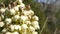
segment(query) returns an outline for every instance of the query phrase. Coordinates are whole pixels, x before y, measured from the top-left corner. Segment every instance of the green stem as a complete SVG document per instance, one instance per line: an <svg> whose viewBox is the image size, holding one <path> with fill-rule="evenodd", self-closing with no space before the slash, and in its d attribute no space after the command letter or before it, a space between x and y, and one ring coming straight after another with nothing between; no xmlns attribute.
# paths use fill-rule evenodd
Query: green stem
<svg viewBox="0 0 60 34"><path fill-rule="evenodd" d="M48 16L43 26L41 32L40 30L40 34L42 34L42 32L46 25L48 20Z"/></svg>

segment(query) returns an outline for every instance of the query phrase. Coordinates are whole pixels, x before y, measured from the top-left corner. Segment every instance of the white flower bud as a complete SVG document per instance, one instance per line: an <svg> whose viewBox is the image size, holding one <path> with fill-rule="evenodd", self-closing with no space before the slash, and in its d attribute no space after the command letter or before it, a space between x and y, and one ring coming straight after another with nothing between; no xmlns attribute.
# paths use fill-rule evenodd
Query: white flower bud
<svg viewBox="0 0 60 34"><path fill-rule="evenodd" d="M6 34L13 34L10 32L6 32Z"/></svg>
<svg viewBox="0 0 60 34"><path fill-rule="evenodd" d="M25 15L32 15L30 16L34 15L34 12L31 10L24 10L22 13Z"/></svg>
<svg viewBox="0 0 60 34"><path fill-rule="evenodd" d="M28 19L28 17L27 16L23 16L23 15L19 18L23 21L29 20Z"/></svg>
<svg viewBox="0 0 60 34"><path fill-rule="evenodd" d="M2 19L4 19L4 15L1 15Z"/></svg>
<svg viewBox="0 0 60 34"><path fill-rule="evenodd" d="M32 19L38 21L40 19L36 16L33 16Z"/></svg>
<svg viewBox="0 0 60 34"><path fill-rule="evenodd" d="M28 11L29 15L34 15L34 11L30 10L29 9L29 13Z"/></svg>
<svg viewBox="0 0 60 34"><path fill-rule="evenodd" d="M20 34L18 32L14 32L13 34Z"/></svg>
<svg viewBox="0 0 60 34"><path fill-rule="evenodd" d="M0 10L3 14L4 13L6 9L5 8L1 8Z"/></svg>
<svg viewBox="0 0 60 34"><path fill-rule="evenodd" d="M19 5L16 6L19 7L23 10L25 7L26 6L22 3Z"/></svg>
<svg viewBox="0 0 60 34"><path fill-rule="evenodd" d="M25 30L26 29L28 28L26 24L22 24L21 28Z"/></svg>
<svg viewBox="0 0 60 34"><path fill-rule="evenodd" d="M22 13L27 16L28 15L29 15L27 10L24 10Z"/></svg>
<svg viewBox="0 0 60 34"><path fill-rule="evenodd" d="M32 23L29 21L25 21L25 22L27 25Z"/></svg>
<svg viewBox="0 0 60 34"><path fill-rule="evenodd" d="M17 20L21 17L19 15L15 15L12 19L16 21Z"/></svg>
<svg viewBox="0 0 60 34"><path fill-rule="evenodd" d="M15 15L16 11L14 9L10 9L10 11L11 15Z"/></svg>
<svg viewBox="0 0 60 34"><path fill-rule="evenodd" d="M31 26L27 29L29 29L29 31L32 31L30 32L35 31L35 28Z"/></svg>
<svg viewBox="0 0 60 34"><path fill-rule="evenodd" d="M16 25L18 26L18 30L21 31L21 26L20 25Z"/></svg>
<svg viewBox="0 0 60 34"><path fill-rule="evenodd" d="M38 34L38 32L33 31L32 34Z"/></svg>
<svg viewBox="0 0 60 34"><path fill-rule="evenodd" d="M18 30L20 28L16 25L14 25L15 30Z"/></svg>
<svg viewBox="0 0 60 34"><path fill-rule="evenodd" d="M11 23L12 19L11 21L11 18L6 18L5 21L7 25Z"/></svg>
<svg viewBox="0 0 60 34"><path fill-rule="evenodd" d="M8 30L5 28L1 31L4 33Z"/></svg>
<svg viewBox="0 0 60 34"><path fill-rule="evenodd" d="M17 11L19 11L19 7L17 6L13 8Z"/></svg>
<svg viewBox="0 0 60 34"><path fill-rule="evenodd" d="M12 30L10 31L14 31L14 25L10 25L9 28Z"/></svg>
<svg viewBox="0 0 60 34"><path fill-rule="evenodd" d="M20 5L21 9L24 9L25 7L25 6L22 2Z"/></svg>
<svg viewBox="0 0 60 34"><path fill-rule="evenodd" d="M21 2L22 4L22 0L18 0L20 4Z"/></svg>
<svg viewBox="0 0 60 34"><path fill-rule="evenodd" d="M0 22L0 27L3 27L4 26L4 22Z"/></svg>
<svg viewBox="0 0 60 34"><path fill-rule="evenodd" d="M32 24L33 25L35 29L40 29L38 22L39 21L33 21Z"/></svg>

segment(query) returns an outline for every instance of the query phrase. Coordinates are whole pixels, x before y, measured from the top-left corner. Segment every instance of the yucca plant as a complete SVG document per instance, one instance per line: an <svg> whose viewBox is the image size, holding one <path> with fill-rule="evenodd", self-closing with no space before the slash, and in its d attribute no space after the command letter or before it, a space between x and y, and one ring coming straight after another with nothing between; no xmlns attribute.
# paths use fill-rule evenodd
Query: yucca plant
<svg viewBox="0 0 60 34"><path fill-rule="evenodd" d="M39 33L35 30L40 29L39 23L38 22L39 18L35 15L33 10L30 8L30 4L25 5L22 0L19 0L13 1L12 0L8 2L10 3L7 4L7 7L6 5L3 1L0 5L0 34L37 34Z"/></svg>

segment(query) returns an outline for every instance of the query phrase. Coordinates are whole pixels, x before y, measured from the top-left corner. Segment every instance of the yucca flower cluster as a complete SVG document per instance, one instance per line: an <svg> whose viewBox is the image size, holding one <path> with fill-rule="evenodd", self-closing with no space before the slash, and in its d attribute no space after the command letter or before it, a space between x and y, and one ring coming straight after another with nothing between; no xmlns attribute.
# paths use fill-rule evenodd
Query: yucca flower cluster
<svg viewBox="0 0 60 34"><path fill-rule="evenodd" d="M11 1L9 5L7 5L9 6L5 8L1 7L0 10L0 28L2 28L1 33L2 34L39 34L34 30L40 29L38 22L39 18L35 15L34 14L34 13L31 9L29 4L27 5L26 5L21 1L23 0L17 0L14 2Z"/></svg>

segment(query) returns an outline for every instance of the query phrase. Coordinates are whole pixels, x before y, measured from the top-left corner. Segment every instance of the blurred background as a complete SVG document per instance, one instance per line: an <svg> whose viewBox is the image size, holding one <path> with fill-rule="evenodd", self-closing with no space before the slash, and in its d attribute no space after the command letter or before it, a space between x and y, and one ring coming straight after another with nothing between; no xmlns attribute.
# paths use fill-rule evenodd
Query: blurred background
<svg viewBox="0 0 60 34"><path fill-rule="evenodd" d="M30 4L31 8L39 18L39 20L40 30L37 30L39 34L60 34L60 0L24 0L23 4L24 2L25 6L26 4ZM2 2L4 2L7 7L8 5L11 0L5 0L0 0L0 4ZM16 1L14 0L12 0L12 1ZM0 28L0 30L1 30L1 29Z"/></svg>

